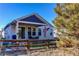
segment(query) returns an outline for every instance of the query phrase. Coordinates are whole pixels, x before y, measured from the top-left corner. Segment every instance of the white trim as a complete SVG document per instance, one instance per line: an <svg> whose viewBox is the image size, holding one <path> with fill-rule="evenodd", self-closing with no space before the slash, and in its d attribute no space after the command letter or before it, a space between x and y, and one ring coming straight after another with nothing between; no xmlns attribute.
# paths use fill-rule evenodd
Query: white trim
<svg viewBox="0 0 79 59"><path fill-rule="evenodd" d="M47 25L42 23L31 22L21 21L17 21L20 23L32 24L39 25Z"/></svg>
<svg viewBox="0 0 79 59"><path fill-rule="evenodd" d="M19 22L17 20L16 27L16 38L18 41L18 30Z"/></svg>

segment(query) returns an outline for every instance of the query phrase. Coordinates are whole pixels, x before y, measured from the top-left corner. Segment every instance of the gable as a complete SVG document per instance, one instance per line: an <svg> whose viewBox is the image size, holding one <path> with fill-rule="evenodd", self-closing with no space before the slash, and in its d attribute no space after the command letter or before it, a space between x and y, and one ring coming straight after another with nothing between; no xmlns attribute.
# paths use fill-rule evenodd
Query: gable
<svg viewBox="0 0 79 59"><path fill-rule="evenodd" d="M41 23L46 24L44 22L40 20L37 16L33 15L30 16L20 20L21 21L33 22L37 23Z"/></svg>
<svg viewBox="0 0 79 59"><path fill-rule="evenodd" d="M52 26L51 24L44 19L42 19L44 18L37 14L32 14L29 16L24 16L16 19L10 23L5 26L4 29L4 30L9 26L12 24L14 24L18 21L23 21L30 22L41 23L46 24Z"/></svg>

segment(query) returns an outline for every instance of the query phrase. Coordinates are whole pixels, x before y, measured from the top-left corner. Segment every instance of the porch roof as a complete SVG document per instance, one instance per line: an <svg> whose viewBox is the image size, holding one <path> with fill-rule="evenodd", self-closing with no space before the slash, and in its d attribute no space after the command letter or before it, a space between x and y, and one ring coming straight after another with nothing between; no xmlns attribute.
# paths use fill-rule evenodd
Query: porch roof
<svg viewBox="0 0 79 59"><path fill-rule="evenodd" d="M23 24L31 25L40 26L45 26L46 24L41 23L31 22L19 21L18 22L18 23Z"/></svg>

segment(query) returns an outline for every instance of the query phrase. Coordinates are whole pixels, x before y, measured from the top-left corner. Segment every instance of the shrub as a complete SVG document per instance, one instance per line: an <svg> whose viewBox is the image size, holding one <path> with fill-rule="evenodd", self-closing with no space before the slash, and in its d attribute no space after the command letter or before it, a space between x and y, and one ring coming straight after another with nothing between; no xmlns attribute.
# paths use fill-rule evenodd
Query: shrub
<svg viewBox="0 0 79 59"><path fill-rule="evenodd" d="M57 43L57 47L74 47L79 46L78 40L72 39L60 39L60 40L55 43Z"/></svg>

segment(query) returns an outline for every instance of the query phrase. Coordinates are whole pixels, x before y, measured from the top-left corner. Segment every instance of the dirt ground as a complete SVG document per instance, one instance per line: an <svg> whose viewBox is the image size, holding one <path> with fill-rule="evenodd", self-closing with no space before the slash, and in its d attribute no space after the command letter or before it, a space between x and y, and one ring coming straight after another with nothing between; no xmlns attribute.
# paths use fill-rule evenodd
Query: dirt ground
<svg viewBox="0 0 79 59"><path fill-rule="evenodd" d="M59 48L55 49L44 49L32 52L30 55L33 56L79 56L79 49L73 48L62 48L58 49Z"/></svg>

